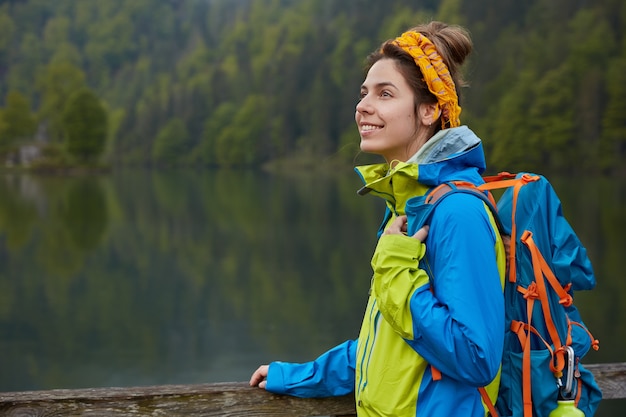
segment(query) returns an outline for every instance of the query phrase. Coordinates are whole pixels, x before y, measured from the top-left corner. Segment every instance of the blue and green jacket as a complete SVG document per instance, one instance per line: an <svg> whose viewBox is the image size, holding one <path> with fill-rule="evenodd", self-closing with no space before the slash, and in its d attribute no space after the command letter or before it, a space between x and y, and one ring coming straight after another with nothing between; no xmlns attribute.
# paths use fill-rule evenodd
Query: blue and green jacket
<svg viewBox="0 0 626 417"><path fill-rule="evenodd" d="M491 213L482 200L468 194L456 193L442 200L432 215L429 233L425 243L404 235L382 235L385 226L397 216L405 214L406 201L424 196L431 188L448 181L459 180L481 184L485 163L481 141L471 130L464 126L440 131L409 161L355 168L365 183L365 190L386 200L387 211L372 260L373 275L368 303L358 339L346 341L308 363L271 362L265 388L272 392L304 397L319 397L343 395L354 392L358 416L485 416L485 411L477 387L489 386L488 392L494 402L497 395L498 375L502 355L504 331L504 304L502 291L505 263L504 248Z"/></svg>

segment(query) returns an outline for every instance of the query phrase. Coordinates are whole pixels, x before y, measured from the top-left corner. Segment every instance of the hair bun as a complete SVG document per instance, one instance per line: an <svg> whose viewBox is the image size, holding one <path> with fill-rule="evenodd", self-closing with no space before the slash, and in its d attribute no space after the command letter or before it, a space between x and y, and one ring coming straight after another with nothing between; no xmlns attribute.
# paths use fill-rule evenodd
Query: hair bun
<svg viewBox="0 0 626 417"><path fill-rule="evenodd" d="M464 28L460 26L447 24L443 22L435 21L429 23L417 26L408 30L421 33L429 39L434 45L449 69L454 78L460 78L459 69L465 61L468 55L472 52L473 44L469 32ZM460 85L465 85L462 81Z"/></svg>

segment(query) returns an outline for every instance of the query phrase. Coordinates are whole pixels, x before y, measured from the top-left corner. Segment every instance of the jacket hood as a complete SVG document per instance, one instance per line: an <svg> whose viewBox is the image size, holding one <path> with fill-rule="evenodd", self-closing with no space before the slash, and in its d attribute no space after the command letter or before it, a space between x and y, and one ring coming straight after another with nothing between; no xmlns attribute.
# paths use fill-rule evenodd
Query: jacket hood
<svg viewBox="0 0 626 417"><path fill-rule="evenodd" d="M430 186L435 186L447 181L456 180L465 180L474 183L482 183L481 175L485 170L486 166L483 148L481 141L466 125L461 127L446 129L439 132L428 141L408 162L417 163L419 167L419 181Z"/></svg>

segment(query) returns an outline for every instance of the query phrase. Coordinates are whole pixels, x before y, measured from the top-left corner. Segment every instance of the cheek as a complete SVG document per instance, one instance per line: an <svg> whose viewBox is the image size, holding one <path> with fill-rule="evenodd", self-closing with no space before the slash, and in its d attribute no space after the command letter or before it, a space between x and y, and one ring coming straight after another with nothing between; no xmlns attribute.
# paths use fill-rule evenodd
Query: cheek
<svg viewBox="0 0 626 417"><path fill-rule="evenodd" d="M405 121L406 121L407 126L411 128L412 130L416 130L418 127L417 120L414 113L409 113L411 114L407 114Z"/></svg>
<svg viewBox="0 0 626 417"><path fill-rule="evenodd" d="M411 131L415 130L416 126L416 120L415 116L411 113L399 113L393 118L393 123L398 127L396 128L406 131Z"/></svg>

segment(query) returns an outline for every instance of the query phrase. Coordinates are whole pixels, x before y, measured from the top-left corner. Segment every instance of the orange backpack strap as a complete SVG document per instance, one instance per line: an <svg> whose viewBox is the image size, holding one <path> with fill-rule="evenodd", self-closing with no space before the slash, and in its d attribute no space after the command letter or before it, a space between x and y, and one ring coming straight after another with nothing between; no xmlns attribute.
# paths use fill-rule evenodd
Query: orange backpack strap
<svg viewBox="0 0 626 417"><path fill-rule="evenodd" d="M532 327L531 323L532 319L532 314L535 300L540 298L535 284L533 283L526 289L518 285L517 291L522 292L527 302L527 324L515 321L511 323L512 330L518 335L522 349L522 393L524 409L524 417L532 417L532 401L531 378L531 339L530 334ZM512 328L516 325L516 329Z"/></svg>
<svg viewBox="0 0 626 417"><path fill-rule="evenodd" d="M525 323L516 320L512 320L511 325L511 331L518 336L523 351L522 356L522 400L524 407L524 417L533 417L532 411L531 364L531 333L537 336L543 343L553 359L556 354L550 345L530 323ZM528 303L531 311L534 300L528 299ZM531 294L537 291L533 289L526 294ZM522 292L522 288L519 286L518 291Z"/></svg>
<svg viewBox="0 0 626 417"><path fill-rule="evenodd" d="M459 192L467 194L472 194L481 199L489 207L497 226L499 232L502 237L505 244L509 241L504 238L507 236L497 211L497 204L492 194L489 190L481 188L486 184L483 184L477 186L470 182L457 180L443 183L433 188L426 196L424 202L427 204L435 204L444 196L452 192Z"/></svg>
<svg viewBox="0 0 626 417"><path fill-rule="evenodd" d="M555 376L560 377L565 366L565 354L564 344L559 335L551 313L546 284L546 279L559 296L563 305L568 306L572 304L572 298L562 287L550 269L533 240L531 231L525 231L521 239L523 243L527 246L531 254L535 281L539 295L547 331L555 348L556 364L551 363L551 369Z"/></svg>
<svg viewBox="0 0 626 417"><path fill-rule="evenodd" d="M479 390L479 391L484 404L486 405L489 412L489 416L492 417L499 417L499 416L495 407L486 391L484 387L481 387L477 389Z"/></svg>
<svg viewBox="0 0 626 417"><path fill-rule="evenodd" d="M429 365L431 366L431 372L432 380L434 381L438 381L442 379L441 371L440 371L435 367L433 365Z"/></svg>
<svg viewBox="0 0 626 417"><path fill-rule="evenodd" d="M426 197L425 202L425 203L430 204L434 204L440 198L448 192L452 190L452 188L449 184L445 183L442 183L436 187L431 190Z"/></svg>
<svg viewBox="0 0 626 417"><path fill-rule="evenodd" d="M516 221L515 222L518 196L521 187L530 182L538 181L540 177L536 175L524 174L518 177L514 174L504 172L494 176L490 176L484 177L485 183L479 186L478 189L488 191L505 188L513 187L512 210L511 233L509 247L507 251L508 257L507 262L509 273L509 282L517 282L516 271L516 265L515 261L516 247L515 243L517 238Z"/></svg>
<svg viewBox="0 0 626 417"><path fill-rule="evenodd" d="M570 325L574 325L579 327L586 331L587 335L588 334L591 341L591 347L596 351L600 350L599 349L599 340L594 337L591 333L585 326L578 322L573 321L569 321Z"/></svg>

